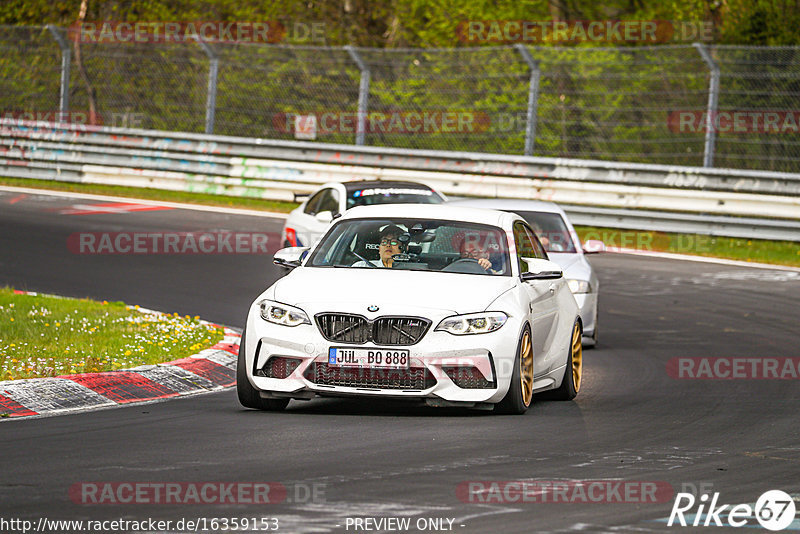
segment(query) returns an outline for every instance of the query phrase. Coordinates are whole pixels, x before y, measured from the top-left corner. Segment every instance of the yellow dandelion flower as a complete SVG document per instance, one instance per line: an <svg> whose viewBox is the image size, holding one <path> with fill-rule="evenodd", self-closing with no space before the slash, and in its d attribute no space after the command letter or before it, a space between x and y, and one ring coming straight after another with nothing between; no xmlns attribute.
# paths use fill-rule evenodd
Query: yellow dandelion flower
<svg viewBox="0 0 800 534"><path fill-rule="evenodd" d="M124 354L125 356L129 356L133 353L130 350L126 350Z"/></svg>

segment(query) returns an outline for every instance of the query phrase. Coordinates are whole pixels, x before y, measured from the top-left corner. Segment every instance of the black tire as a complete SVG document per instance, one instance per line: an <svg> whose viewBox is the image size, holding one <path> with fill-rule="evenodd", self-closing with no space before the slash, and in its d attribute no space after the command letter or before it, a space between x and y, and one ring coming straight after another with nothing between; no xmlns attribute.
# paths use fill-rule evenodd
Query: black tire
<svg viewBox="0 0 800 534"><path fill-rule="evenodd" d="M245 346L245 332L243 331L240 343L237 364L236 379L237 377L237 392L239 401L242 406L249 408L270 411L283 411L287 406L290 399L265 399L260 396L260 392L252 386L247 377L246 369Z"/></svg>
<svg viewBox="0 0 800 534"><path fill-rule="evenodd" d="M501 402L495 405L494 412L500 414L508 414L519 415L524 414L531 405L533 400L533 355L531 331L529 325L526 325L520 337L516 351L514 363L514 367L508 392ZM529 367L528 371L529 377L529 385L530 391L524 391L522 377L522 360L521 356L523 352L526 339L527 339L527 350L530 351L529 358L525 358L529 363Z"/></svg>
<svg viewBox="0 0 800 534"><path fill-rule="evenodd" d="M582 379L582 330L580 321L576 320L572 332L567 363L561 385L558 389L554 390L548 397L557 400L567 401L575 398L580 390ZM577 331L577 343L576 340L576 329Z"/></svg>

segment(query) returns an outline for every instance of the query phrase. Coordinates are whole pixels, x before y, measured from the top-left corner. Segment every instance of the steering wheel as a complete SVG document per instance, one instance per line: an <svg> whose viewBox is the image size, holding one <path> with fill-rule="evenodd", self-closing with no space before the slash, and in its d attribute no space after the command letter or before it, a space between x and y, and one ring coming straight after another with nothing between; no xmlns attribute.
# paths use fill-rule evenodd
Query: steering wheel
<svg viewBox="0 0 800 534"><path fill-rule="evenodd" d="M444 272L455 272L469 274L484 274L488 271L479 265L477 258L461 258L454 261L441 270Z"/></svg>

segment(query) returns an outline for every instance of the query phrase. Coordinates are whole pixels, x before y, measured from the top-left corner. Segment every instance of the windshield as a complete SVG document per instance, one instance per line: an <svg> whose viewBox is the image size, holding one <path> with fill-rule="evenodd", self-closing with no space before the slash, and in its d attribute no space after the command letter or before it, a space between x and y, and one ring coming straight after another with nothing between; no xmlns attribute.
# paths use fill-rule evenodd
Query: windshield
<svg viewBox="0 0 800 534"><path fill-rule="evenodd" d="M355 219L342 221L335 225L317 247L306 265L313 267L359 268L363 269L386 268L405 270L447 272L482 275L507 276L511 275L507 240L504 231L497 227L464 222L397 218L393 219Z"/></svg>
<svg viewBox="0 0 800 534"><path fill-rule="evenodd" d="M517 211L515 212L525 219L537 235L547 253L576 253L574 243L567 226L561 215L557 213Z"/></svg>
<svg viewBox="0 0 800 534"><path fill-rule="evenodd" d="M369 187L348 192L347 203L347 209L358 206L367 205L391 203L443 203L442 198L430 189L398 187Z"/></svg>

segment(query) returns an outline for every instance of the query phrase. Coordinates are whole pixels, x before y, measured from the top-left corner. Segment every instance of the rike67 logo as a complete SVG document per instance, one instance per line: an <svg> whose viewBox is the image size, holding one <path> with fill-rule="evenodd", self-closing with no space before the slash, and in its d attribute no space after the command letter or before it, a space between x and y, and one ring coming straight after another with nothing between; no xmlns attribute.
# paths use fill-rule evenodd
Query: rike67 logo
<svg viewBox="0 0 800 534"><path fill-rule="evenodd" d="M690 493L677 493L667 525L671 526L675 525L699 527L717 526L742 527L757 527L757 523L765 529L772 531L779 531L788 528L795 521L796 507L792 496L781 490L771 490L762 494L754 505L748 504L719 504L720 492L715 492L709 502L709 494L702 494L698 500ZM754 518L758 523L749 521Z"/></svg>

